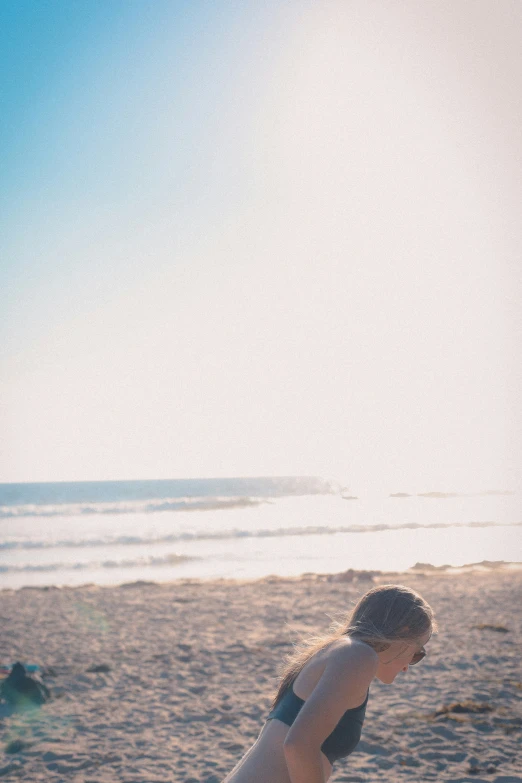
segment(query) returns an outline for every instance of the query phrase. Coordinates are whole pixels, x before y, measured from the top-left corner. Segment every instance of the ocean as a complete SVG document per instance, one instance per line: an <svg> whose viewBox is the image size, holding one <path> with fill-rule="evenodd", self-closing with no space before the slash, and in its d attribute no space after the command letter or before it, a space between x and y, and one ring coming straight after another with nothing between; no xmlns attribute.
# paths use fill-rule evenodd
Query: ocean
<svg viewBox="0 0 522 783"><path fill-rule="evenodd" d="M269 575L294 576L304 573L333 573L352 570L404 571L418 564L458 567L475 562L522 562L522 518L518 493L489 491L474 494L430 492L412 496L401 492L356 494L336 483L315 477L267 477L247 478L0 484L0 587L95 584L106 585L143 580L160 582L183 578L257 578Z"/></svg>

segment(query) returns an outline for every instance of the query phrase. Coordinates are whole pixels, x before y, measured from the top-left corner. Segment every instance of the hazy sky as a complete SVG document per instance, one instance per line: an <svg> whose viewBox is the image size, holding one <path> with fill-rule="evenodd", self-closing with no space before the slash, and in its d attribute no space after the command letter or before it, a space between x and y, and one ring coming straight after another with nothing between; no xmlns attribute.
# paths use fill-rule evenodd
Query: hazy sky
<svg viewBox="0 0 522 783"><path fill-rule="evenodd" d="M15 481L308 474L337 478L355 490L374 484L398 491L509 489L520 485L522 442L520 398L522 197L522 2L511 0L255 1L22 1L1 4L0 320L1 426L0 481Z"/></svg>

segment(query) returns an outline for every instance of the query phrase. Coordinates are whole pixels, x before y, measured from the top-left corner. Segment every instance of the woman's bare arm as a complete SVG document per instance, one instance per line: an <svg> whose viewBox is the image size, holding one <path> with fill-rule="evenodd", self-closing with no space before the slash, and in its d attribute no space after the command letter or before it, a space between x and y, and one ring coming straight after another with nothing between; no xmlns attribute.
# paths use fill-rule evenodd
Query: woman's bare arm
<svg viewBox="0 0 522 783"><path fill-rule="evenodd" d="M346 710L357 707L364 702L369 685L376 673L378 661L376 653L366 645L358 644L337 647L329 656L323 673L317 684L301 709L285 740L284 747L285 758L292 783L324 783L324 769L321 748L324 741L333 731Z"/></svg>
<svg viewBox="0 0 522 783"><path fill-rule="evenodd" d="M285 758L290 778L293 783L325 783L324 767L320 750L312 748L301 747L299 744L286 744L286 741L284 747Z"/></svg>

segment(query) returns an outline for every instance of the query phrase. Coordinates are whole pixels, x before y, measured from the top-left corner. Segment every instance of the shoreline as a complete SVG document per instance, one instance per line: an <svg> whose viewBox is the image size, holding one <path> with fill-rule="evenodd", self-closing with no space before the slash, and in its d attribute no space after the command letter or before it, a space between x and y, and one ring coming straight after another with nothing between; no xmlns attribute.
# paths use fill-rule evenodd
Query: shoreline
<svg viewBox="0 0 522 783"><path fill-rule="evenodd" d="M284 581L293 582L308 578L326 581L338 581L345 582L370 581L376 578L408 576L454 576L465 574L511 573L522 570L522 561L483 561L465 564L461 566L446 565L436 566L429 563L418 563L403 571L390 571L355 569L350 568L345 571L332 573L308 572L292 576L270 574L265 576L248 578L244 577L182 577L161 581L140 579L111 584L99 584L95 582L87 582L75 585L26 585L18 587L0 587L0 593L15 593L23 591L74 591L88 588L105 589L113 589L137 586L167 586L183 584L203 584L224 583L241 584L262 583L266 581Z"/></svg>

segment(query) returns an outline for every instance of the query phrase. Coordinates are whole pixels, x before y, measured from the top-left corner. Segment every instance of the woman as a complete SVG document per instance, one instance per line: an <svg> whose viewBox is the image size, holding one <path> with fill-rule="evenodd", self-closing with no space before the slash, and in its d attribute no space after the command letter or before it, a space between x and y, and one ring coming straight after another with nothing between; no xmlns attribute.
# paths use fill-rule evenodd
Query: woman
<svg viewBox="0 0 522 783"><path fill-rule="evenodd" d="M331 775L333 763L351 753L359 741L371 682L375 678L386 684L392 684L398 673L419 662L426 654L424 647L436 626L432 609L418 593L402 585L383 585L371 589L359 600L347 621L334 626L328 635L312 638L296 649L288 661L266 722L256 742L223 783L325 783Z"/></svg>

